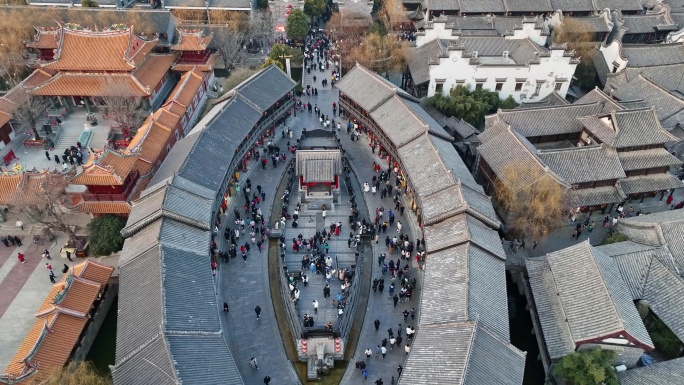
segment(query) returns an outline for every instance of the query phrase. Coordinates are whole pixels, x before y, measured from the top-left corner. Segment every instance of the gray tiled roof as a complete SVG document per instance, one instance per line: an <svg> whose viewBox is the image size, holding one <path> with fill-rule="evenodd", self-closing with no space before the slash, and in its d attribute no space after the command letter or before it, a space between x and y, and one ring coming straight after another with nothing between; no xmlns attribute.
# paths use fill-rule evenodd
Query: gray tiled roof
<svg viewBox="0 0 684 385"><path fill-rule="evenodd" d="M672 64L679 64L684 62L684 44L680 43L664 44L622 45L622 55L627 58L629 67L658 66Z"/></svg>
<svg viewBox="0 0 684 385"><path fill-rule="evenodd" d="M456 133L463 139L469 138L470 136L479 134L479 131L469 123L461 119L451 116L453 117L448 118L446 123L448 128L449 128Z"/></svg>
<svg viewBox="0 0 684 385"><path fill-rule="evenodd" d="M564 106L507 110L499 111L497 114L500 120L508 124L523 136L528 137L581 132L581 125L575 118L579 116L585 116L598 114L602 112L604 106L599 102L587 104L575 104Z"/></svg>
<svg viewBox="0 0 684 385"><path fill-rule="evenodd" d="M468 321L464 322L420 327L419 337L414 342L399 383L403 385L451 385L455 384L484 385L514 385L522 383L525 354L498 337L480 323Z"/></svg>
<svg viewBox="0 0 684 385"><path fill-rule="evenodd" d="M621 189L614 186L604 186L600 187L572 190L571 193L571 199L574 205L580 206L593 206L602 204L617 203L622 202L627 198L625 194Z"/></svg>
<svg viewBox="0 0 684 385"><path fill-rule="evenodd" d="M198 132L190 132L190 133L174 145L162 164L152 178L149 185L151 187L156 185L165 180L174 176L183 164L185 160L199 138Z"/></svg>
<svg viewBox="0 0 684 385"><path fill-rule="evenodd" d="M504 0L505 5L507 12L531 12L535 13L552 12L553 10L550 0Z"/></svg>
<svg viewBox="0 0 684 385"><path fill-rule="evenodd" d="M214 288L214 282L209 261L208 252L201 249L194 252L162 246L161 261L164 271L163 275L165 330L171 332L181 332L185 333L200 332L218 332L221 328L219 317L219 309ZM210 233L206 231L205 245L210 244Z"/></svg>
<svg viewBox="0 0 684 385"><path fill-rule="evenodd" d="M566 181L571 184L595 181L610 180L624 178L625 174L622 168L617 152L614 148L602 145L596 145L594 146L572 147L573 148L544 151L539 151L538 156L549 167Z"/></svg>
<svg viewBox="0 0 684 385"><path fill-rule="evenodd" d="M684 109L684 101L653 82L640 75L635 78L630 80L626 83L615 87L613 93L619 100L629 100L642 99L647 100L654 106L659 118L663 121L675 115L679 116L676 122L684 121L684 117L681 116Z"/></svg>
<svg viewBox="0 0 684 385"><path fill-rule="evenodd" d="M641 11L643 8L641 4L641 0L594 0L594 5L596 10L601 10L607 8L612 10L631 11Z"/></svg>
<svg viewBox="0 0 684 385"><path fill-rule="evenodd" d="M597 87L584 95L575 102L575 104L584 104L598 102L604 102L604 104L607 108L602 112L608 112L616 110L621 110L625 108L617 101L613 99L604 92Z"/></svg>
<svg viewBox="0 0 684 385"><path fill-rule="evenodd" d="M426 123L422 120L408 108L407 104L400 97L395 95L387 100L373 111L369 114L378 125L391 129L390 139L397 149L411 141L428 130Z"/></svg>
<svg viewBox="0 0 684 385"><path fill-rule="evenodd" d="M552 359L558 358L575 350L577 342L608 336L614 333L624 331L634 338L647 349L654 346L632 301L630 293L621 276L615 262L601 251L594 248L586 241L579 244L551 253L539 259L527 259L530 281L536 304L540 312L539 316L547 346Z"/></svg>
<svg viewBox="0 0 684 385"><path fill-rule="evenodd" d="M653 246L635 242L631 241L623 241L625 242L620 242L606 245L596 246L597 249L603 252L607 255L612 257L619 256L625 254L637 253L650 250L656 248Z"/></svg>
<svg viewBox="0 0 684 385"><path fill-rule="evenodd" d="M251 4L252 4L250 0L209 0L209 7L213 8L224 9L240 8L241 9L251 9Z"/></svg>
<svg viewBox="0 0 684 385"><path fill-rule="evenodd" d="M119 267L119 303L117 321L117 329L127 331L117 333L116 340L116 360L117 364L134 352L141 346L161 332L163 321L161 268L160 263L160 253L159 246L154 246L129 263ZM130 246L128 239L124 245L124 252Z"/></svg>
<svg viewBox="0 0 684 385"><path fill-rule="evenodd" d="M459 5L458 0L427 0L427 6L430 11L456 11L459 9Z"/></svg>
<svg viewBox="0 0 684 385"><path fill-rule="evenodd" d="M458 185L454 185L452 186L421 198L421 202L423 208L422 213L423 219L426 225L429 225L441 221L454 215L465 211L464 200Z"/></svg>
<svg viewBox="0 0 684 385"><path fill-rule="evenodd" d="M668 173L662 173L660 174L652 174L625 178L620 180L620 185L623 191L627 194L658 191L680 188L684 187L684 184L675 175Z"/></svg>
<svg viewBox="0 0 684 385"><path fill-rule="evenodd" d="M223 336L219 334L211 334L207 335L199 334L175 334L167 336L169 348L179 375L179 380L185 384L206 384L239 385L243 384L231 353L228 349ZM217 362L223 362L225 365L216 365Z"/></svg>
<svg viewBox="0 0 684 385"><path fill-rule="evenodd" d="M654 33L659 30L676 30L676 24L664 13L662 14L632 15L627 15L623 16L624 25L627 29L626 34L631 34Z"/></svg>
<svg viewBox="0 0 684 385"><path fill-rule="evenodd" d="M506 11L505 6L503 0L458 0L460 5L460 10L461 14L480 13L502 13Z"/></svg>
<svg viewBox="0 0 684 385"><path fill-rule="evenodd" d="M548 170L537 156L535 148L524 138L509 127L502 130L496 135L486 141L477 148L479 155L485 160L487 164L504 183L511 183L510 177L507 174L507 168L517 164L526 169L536 171L517 176L515 181L518 185L510 187L518 189L536 182L537 178L548 174ZM481 133L480 138L484 138Z"/></svg>
<svg viewBox="0 0 684 385"><path fill-rule="evenodd" d="M618 148L622 147L639 146L654 144L663 144L669 142L679 140L677 138L665 130L661 126L655 109L652 107L648 109L641 109L616 111L613 113L615 125L617 126L617 136L614 145Z"/></svg>
<svg viewBox="0 0 684 385"><path fill-rule="evenodd" d="M206 4L204 0L164 0L164 6L167 8L206 8Z"/></svg>
<svg viewBox="0 0 684 385"><path fill-rule="evenodd" d="M674 384L684 384L684 357L657 363L653 365L631 369L626 371L617 373L618 379L621 385L651 385Z"/></svg>
<svg viewBox="0 0 684 385"><path fill-rule="evenodd" d="M443 161L445 165L451 172L453 176L459 179L462 183L479 192L484 193L484 191L481 186L477 183L469 170L464 163L460 156L455 149L452 143L433 135L427 135L436 149L439 156Z"/></svg>
<svg viewBox="0 0 684 385"><path fill-rule="evenodd" d="M445 249L464 242L470 241L505 261L505 254L499 237L497 232L489 228L476 219L466 214L460 214L451 217L438 223L433 224L425 228L425 239L430 248L433 252Z"/></svg>
<svg viewBox="0 0 684 385"><path fill-rule="evenodd" d="M345 74L345 75L335 87L359 104L363 108L371 112L395 94L399 94L411 97L402 90L391 83L380 77L376 76L367 69L358 64Z"/></svg>
<svg viewBox="0 0 684 385"><path fill-rule="evenodd" d="M165 337L160 333L149 335L144 337L149 338L154 337L149 343L142 344L141 348L125 361L121 362L117 359L118 365L112 369L112 376L115 384L128 385L148 384L171 385L175 385L179 384L177 374L174 370Z"/></svg>
<svg viewBox="0 0 684 385"><path fill-rule="evenodd" d="M531 108L546 107L561 106L571 104L566 100L556 91L554 91L545 97L537 101L533 102L523 102L520 104L520 108ZM594 102L592 101L583 101L582 102L580 98L577 102L579 104Z"/></svg>
<svg viewBox="0 0 684 385"><path fill-rule="evenodd" d="M593 12L595 9L592 0L550 0L554 11L558 10L562 10L564 12Z"/></svg>
<svg viewBox="0 0 684 385"><path fill-rule="evenodd" d="M507 39L502 36L469 36L458 39L458 43L463 45L467 53L468 52L478 51L478 57L494 57L499 58L505 50L509 52L509 58L513 60L516 64L523 65L531 61L539 59L537 53L546 53L547 49L537 45L529 39Z"/></svg>
<svg viewBox="0 0 684 385"><path fill-rule="evenodd" d="M623 169L627 171L630 170L645 169L657 167L681 165L683 163L680 160L663 148L654 149L635 151L628 151L618 153L619 158Z"/></svg>
<svg viewBox="0 0 684 385"><path fill-rule="evenodd" d="M340 151L334 150L300 150L296 152L296 174L304 177L304 181L311 182L328 182L333 181L335 175L340 175L342 167L341 162L341 155Z"/></svg>
<svg viewBox="0 0 684 385"><path fill-rule="evenodd" d="M263 111L269 108L295 87L296 82L284 73L279 67L272 65L263 70L253 77L247 82L242 84L239 88L239 93L250 101L255 104Z"/></svg>
<svg viewBox="0 0 684 385"><path fill-rule="evenodd" d="M408 171L412 184L419 196L426 196L437 191L441 190L454 184L454 179L436 152L430 140L427 135L421 135L417 139L402 147L398 150L402 163L404 169Z"/></svg>

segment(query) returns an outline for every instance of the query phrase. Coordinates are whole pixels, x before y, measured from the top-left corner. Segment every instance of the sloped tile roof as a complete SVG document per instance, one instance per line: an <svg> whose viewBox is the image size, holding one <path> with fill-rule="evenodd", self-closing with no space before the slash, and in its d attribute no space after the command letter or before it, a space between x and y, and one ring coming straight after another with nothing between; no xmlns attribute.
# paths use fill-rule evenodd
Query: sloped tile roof
<svg viewBox="0 0 684 385"><path fill-rule="evenodd" d="M370 114L374 121L383 127L392 127L392 135L388 135L390 139L398 149L428 130L427 125L407 107L406 102L396 95L387 100Z"/></svg>
<svg viewBox="0 0 684 385"><path fill-rule="evenodd" d="M358 64L345 74L345 76L336 84L336 88L356 102L364 109L371 113L378 107L395 94L398 94L412 98L404 91L384 79L378 77L373 74L367 69Z"/></svg>
<svg viewBox="0 0 684 385"><path fill-rule="evenodd" d="M597 102L605 102L604 105L608 108L602 112L608 112L616 110L621 110L625 108L617 101L613 99L608 95L597 87L596 87L584 95L575 102L575 104L587 104Z"/></svg>
<svg viewBox="0 0 684 385"><path fill-rule="evenodd" d="M103 154L93 160L91 160L83 166L83 171L71 179L71 183L75 184L90 185L122 185L126 178L133 169L137 160L137 155L126 155L119 153L112 149L106 148Z"/></svg>
<svg viewBox="0 0 684 385"><path fill-rule="evenodd" d="M413 49L413 52L408 61L408 67L414 83L418 85L429 82L430 78L429 69L429 64L430 60L437 60L440 55L446 54L446 48L440 39L435 39L433 40Z"/></svg>
<svg viewBox="0 0 684 385"><path fill-rule="evenodd" d="M57 49L59 45L59 32L60 32L58 28L51 28L33 27L36 29L36 33L34 36L32 41L27 43L26 47L30 48L39 49Z"/></svg>
<svg viewBox="0 0 684 385"><path fill-rule="evenodd" d="M623 169L626 171L631 170L646 169L650 168L681 165L683 162L663 148L654 149L622 152L618 153L618 156Z"/></svg>
<svg viewBox="0 0 684 385"><path fill-rule="evenodd" d="M106 284L114 270L114 267L101 264L90 260L87 260L75 266L74 265L75 275L81 278L94 282L96 282L102 285ZM79 269L80 273L76 273Z"/></svg>
<svg viewBox="0 0 684 385"><path fill-rule="evenodd" d="M174 101L181 104L182 106L186 107L192 104L193 98L195 96L202 85L204 80L204 74L198 69L193 67L191 71L184 73L174 89L172 90L167 99L167 103L170 101Z"/></svg>
<svg viewBox="0 0 684 385"><path fill-rule="evenodd" d="M420 338L415 339L400 379L398 384L425 385L441 385L464 384L480 385L503 384L511 385L522 384L525 354L498 337L479 322L462 322L423 326L420 330ZM497 370L497 368L507 368L507 370Z"/></svg>
<svg viewBox="0 0 684 385"><path fill-rule="evenodd" d="M459 2L461 14L480 13L501 13L506 12L505 6L503 0L458 0Z"/></svg>
<svg viewBox="0 0 684 385"><path fill-rule="evenodd" d="M504 0L505 7L507 12L530 12L537 13L552 12L553 10L550 0Z"/></svg>
<svg viewBox="0 0 684 385"><path fill-rule="evenodd" d="M618 379L621 385L654 385L684 383L684 358L679 358L661 362L648 366L640 367L617 373Z"/></svg>
<svg viewBox="0 0 684 385"><path fill-rule="evenodd" d="M592 0L550 0L554 11L558 10L562 10L564 12L593 12L595 9Z"/></svg>
<svg viewBox="0 0 684 385"><path fill-rule="evenodd" d="M627 197L621 188L614 186L604 186L599 187L571 190L571 201L576 205L580 207L623 202Z"/></svg>
<svg viewBox="0 0 684 385"><path fill-rule="evenodd" d="M648 100L651 105L654 106L659 118L664 121L677 115L677 119L671 124L666 124L667 127L671 126L675 123L684 121L682 110L684 110L684 101L651 81L640 75L635 78L630 80L626 83L618 86L614 89L613 93L619 100L632 100L641 99Z"/></svg>
<svg viewBox="0 0 684 385"><path fill-rule="evenodd" d="M612 10L631 11L642 11L643 9L642 5L640 0L594 0L594 5L596 10L602 10L607 8Z"/></svg>
<svg viewBox="0 0 684 385"><path fill-rule="evenodd" d="M644 350L653 350L653 344L632 301L630 292L621 277L617 266L613 260L602 252L594 248L587 241L552 253L538 259L527 258L530 282L537 307L541 309L539 316L549 353L554 360L572 352L582 342L623 332L632 337Z"/></svg>
<svg viewBox="0 0 684 385"><path fill-rule="evenodd" d="M149 54L133 73L133 75L142 86L145 89L153 90L166 74L173 63L176 59L178 55L171 55Z"/></svg>
<svg viewBox="0 0 684 385"><path fill-rule="evenodd" d="M657 66L675 64L679 64L684 62L684 44L680 43L673 44L661 44L655 45L651 44L631 45L627 44L622 46L622 55L628 59L628 67Z"/></svg>
<svg viewBox="0 0 684 385"><path fill-rule="evenodd" d="M684 184L675 175L668 173L663 173L659 174L654 174L628 177L620 180L621 189L627 194L633 194L637 193L659 191L680 188L684 187Z"/></svg>
<svg viewBox="0 0 684 385"><path fill-rule="evenodd" d="M206 50L213 37L211 34L207 36L204 35L203 29L193 30L181 29L177 29L177 43L171 46L170 48L175 51L202 51Z"/></svg>
<svg viewBox="0 0 684 385"><path fill-rule="evenodd" d="M113 90L125 90L133 96L146 97L150 95L152 87L149 91L133 76L127 73L115 73L111 74L101 73L89 73L61 72L49 80L30 90L31 94L45 96L92 96L101 97L111 95Z"/></svg>
<svg viewBox="0 0 684 385"><path fill-rule="evenodd" d="M599 102L588 104L575 104L564 106L506 110L499 111L496 115L502 121L508 124L519 133L525 137L552 135L581 132L581 124L577 122L576 117L600 114L603 110L603 105Z"/></svg>
<svg viewBox="0 0 684 385"><path fill-rule="evenodd" d="M55 60L41 65L55 70L78 71L131 71L142 62L147 54L156 44L157 40L144 41L133 34L132 29L128 28L114 31L97 32L81 30L76 30L63 26L60 43L55 55Z"/></svg>
<svg viewBox="0 0 684 385"><path fill-rule="evenodd" d="M610 180L624 178L625 176L617 151L614 148L603 145L596 146L587 146L545 151L539 151L538 156L544 163L567 182L573 184L593 181Z"/></svg>

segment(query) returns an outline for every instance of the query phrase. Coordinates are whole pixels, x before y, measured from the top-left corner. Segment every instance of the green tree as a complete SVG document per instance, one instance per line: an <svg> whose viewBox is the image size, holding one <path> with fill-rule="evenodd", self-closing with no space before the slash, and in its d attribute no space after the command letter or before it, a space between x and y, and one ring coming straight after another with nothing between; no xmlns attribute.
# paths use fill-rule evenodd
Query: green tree
<svg viewBox="0 0 684 385"><path fill-rule="evenodd" d="M262 68L265 68L271 65L271 64L275 64L277 66L282 70L285 71L285 67L284 66L280 60L275 60L270 57L267 57L263 65L262 64Z"/></svg>
<svg viewBox="0 0 684 385"><path fill-rule="evenodd" d="M120 233L126 223L125 219L112 215L106 215L93 219L88 226L88 239L92 253L96 255L108 255L114 252L121 250L124 240Z"/></svg>
<svg viewBox="0 0 684 385"><path fill-rule="evenodd" d="M649 322L649 331L655 347L657 351L664 355L669 359L678 358L682 351L682 343L678 338L661 320L654 316L651 316L651 322Z"/></svg>
<svg viewBox="0 0 684 385"><path fill-rule="evenodd" d="M509 95L506 99L502 100L499 105L499 108L504 109L513 109L517 107L519 105L512 96Z"/></svg>
<svg viewBox="0 0 684 385"><path fill-rule="evenodd" d="M614 231L612 234L605 238L601 244L601 245L605 245L622 242L627 241L630 239L624 234L618 231Z"/></svg>
<svg viewBox="0 0 684 385"><path fill-rule="evenodd" d="M81 0L81 6L85 8L95 8L99 7L98 3L94 0Z"/></svg>
<svg viewBox="0 0 684 385"><path fill-rule="evenodd" d="M617 353L612 351L595 348L596 349L579 352L575 352L562 358L553 368L553 374L559 377L566 379L570 385L619 385L612 363Z"/></svg>
<svg viewBox="0 0 684 385"><path fill-rule="evenodd" d="M327 7L327 0L305 0L304 5L304 13L309 16L313 18L318 17L326 11Z"/></svg>
<svg viewBox="0 0 684 385"><path fill-rule="evenodd" d="M287 35L290 39L299 40L304 40L308 32L308 19L306 15L301 9L295 8L291 12L287 19L286 29Z"/></svg>
<svg viewBox="0 0 684 385"><path fill-rule="evenodd" d="M479 127L483 124L485 115L495 112L499 108L514 108L518 105L511 96L503 101L500 100L498 93L482 89L477 89L473 91L466 87L462 86L458 86L451 89L449 95L445 96L441 94L437 94L427 99L426 104L434 107L447 116L454 116L465 120L474 126Z"/></svg>
<svg viewBox="0 0 684 385"><path fill-rule="evenodd" d="M269 7L269 1L267 0L257 0L257 8L260 9L268 9Z"/></svg>

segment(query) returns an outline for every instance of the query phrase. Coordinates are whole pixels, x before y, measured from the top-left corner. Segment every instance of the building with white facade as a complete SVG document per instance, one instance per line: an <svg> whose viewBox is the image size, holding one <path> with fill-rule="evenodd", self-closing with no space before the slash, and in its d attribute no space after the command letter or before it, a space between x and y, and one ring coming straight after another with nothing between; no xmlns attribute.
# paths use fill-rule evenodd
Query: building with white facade
<svg viewBox="0 0 684 385"><path fill-rule="evenodd" d="M408 65L408 70L404 80L404 87L416 97L432 96L438 93L447 93L452 88L460 85L469 87L473 89L480 88L498 92L502 99L511 96L518 102L533 102L541 100L555 91L565 97L579 59L574 57L573 52L567 50L565 45L553 45L549 48L544 47L548 38L537 18L524 19L520 26L514 28L503 36L465 36L451 24L437 19L425 26L425 31L418 34L414 53Z"/></svg>

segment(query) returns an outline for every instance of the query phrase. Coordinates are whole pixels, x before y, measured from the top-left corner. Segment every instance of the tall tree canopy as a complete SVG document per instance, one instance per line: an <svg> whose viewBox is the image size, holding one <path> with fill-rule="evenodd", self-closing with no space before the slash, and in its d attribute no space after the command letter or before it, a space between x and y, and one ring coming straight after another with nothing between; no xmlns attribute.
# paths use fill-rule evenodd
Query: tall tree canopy
<svg viewBox="0 0 684 385"><path fill-rule="evenodd" d="M448 95L437 94L427 99L426 104L434 107L445 115L458 117L466 121L476 127L481 127L484 122L485 115L496 112L498 108L509 109L517 107L517 102L510 96L504 100L500 100L498 93L482 89L470 90L470 88L462 86L457 86L452 88Z"/></svg>
<svg viewBox="0 0 684 385"><path fill-rule="evenodd" d="M304 40L308 32L308 20L306 14L301 10L297 8L293 8L291 12L287 19L286 30L288 38L296 40Z"/></svg>

